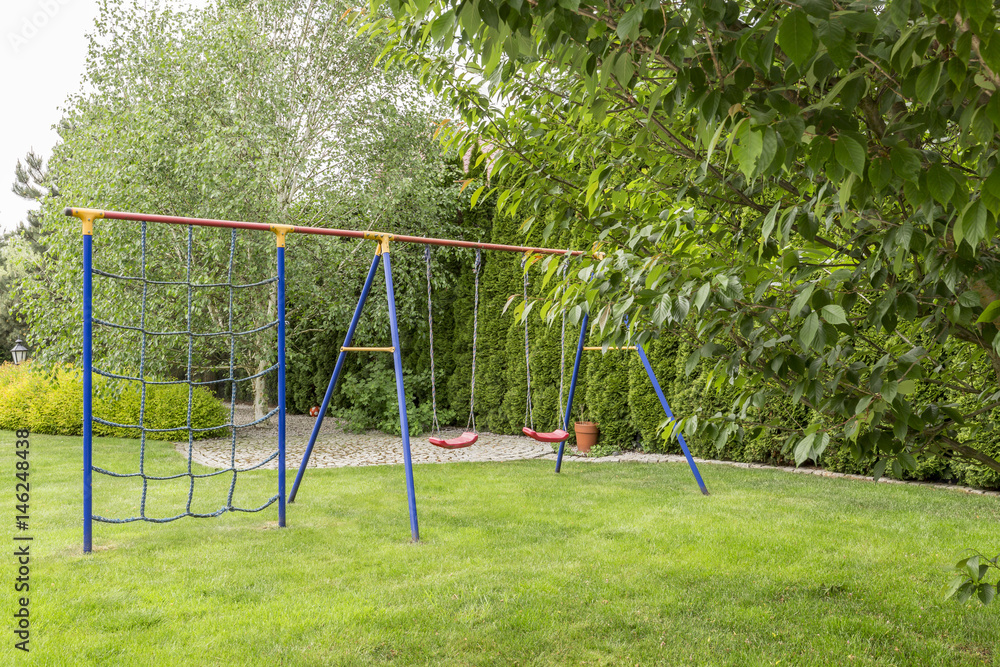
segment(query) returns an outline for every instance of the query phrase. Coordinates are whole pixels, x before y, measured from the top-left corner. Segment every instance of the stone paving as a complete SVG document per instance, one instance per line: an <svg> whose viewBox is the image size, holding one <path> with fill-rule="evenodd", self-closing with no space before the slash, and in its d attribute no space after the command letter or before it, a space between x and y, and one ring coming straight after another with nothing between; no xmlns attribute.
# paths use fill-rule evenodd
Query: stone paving
<svg viewBox="0 0 1000 667"><path fill-rule="evenodd" d="M309 467L328 468L377 465L403 464L402 438L375 431L358 434L345 431L336 418L326 417L311 456ZM550 444L538 442L524 436L502 435L481 432L478 441L470 447L456 450L447 450L431 445L425 437L411 437L411 453L414 464L434 463L508 461L529 459L556 460L556 453ZM238 430L236 449L236 466L241 469L257 465L276 450L277 418L273 417L260 425ZM288 469L297 469L312 431L315 419L306 415L287 415L286 420L286 451ZM573 463L609 463L626 462L645 463L684 463L686 458L680 455L624 452L609 456L595 457L578 454L572 449L567 449L563 460L571 459ZM220 439L208 439L194 442L193 461L212 468L229 468L231 453L231 441L229 437ZM806 467L797 468L695 458L697 464L723 465L751 469L763 469L871 482L873 478ZM1000 497L1000 493L952 485L896 480L883 477L878 483L899 484L913 484L974 494ZM252 422L252 408L237 405L236 423ZM461 429L444 429L441 437L449 438L460 435ZM187 457L187 443L176 443L175 448L182 456ZM277 469L277 461L270 461L261 468Z"/></svg>
<svg viewBox="0 0 1000 667"><path fill-rule="evenodd" d="M359 434L345 431L335 418L327 417L324 421L311 457L309 467L329 468L354 466L403 464L402 438L374 431ZM431 445L425 437L411 437L411 455L414 463L436 463L506 461L540 458L553 452L551 446L520 436L480 433L479 439L473 446L455 450L448 450ZM276 450L277 418L273 417L260 425L238 430L236 446L236 467L245 468L257 465ZM306 415L287 415L286 420L286 460L289 468L297 469L309 440L315 419ZM229 437L195 441L193 455L194 462L214 468L229 468L231 453L231 441ZM237 406L236 423L252 421L252 412L248 409ZM462 431L458 429L446 429L441 431L444 438L457 437ZM186 457L187 443L177 443L176 450ZM271 461L261 467L265 469L276 469L277 461Z"/></svg>

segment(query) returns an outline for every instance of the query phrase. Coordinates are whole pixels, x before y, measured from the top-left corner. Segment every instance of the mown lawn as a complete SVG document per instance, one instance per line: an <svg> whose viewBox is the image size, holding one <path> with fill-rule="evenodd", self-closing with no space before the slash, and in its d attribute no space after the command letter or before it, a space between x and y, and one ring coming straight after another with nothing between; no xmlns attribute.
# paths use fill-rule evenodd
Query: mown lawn
<svg viewBox="0 0 1000 667"><path fill-rule="evenodd" d="M81 554L80 439L34 435L31 439L32 634L30 655L15 651L9 630L0 652L0 663L26 665L249 665L458 664L738 665L885 664L954 665L1000 664L1000 603L989 607L941 602L940 589L950 576L942 567L958 559L966 546L1000 551L998 499L911 486L883 485L710 465L701 470L713 495L702 497L684 464L583 464L569 461L557 477L548 462L428 465L415 468L422 543L410 544L401 466L309 471L285 529L276 528L276 510L165 524L95 525L95 553ZM102 479L95 491L95 512L116 517L132 513L139 497L136 484ZM135 440L97 440L96 464L123 470L135 465ZM248 503L273 495L276 473L263 471L241 476L236 500ZM187 499L184 484L150 494L150 514L168 515ZM148 443L153 470L184 469L184 461L166 443ZM13 532L13 433L0 431L8 465L8 535ZM197 508L224 503L225 481L198 490ZM4 606L14 609L14 559L7 557Z"/></svg>

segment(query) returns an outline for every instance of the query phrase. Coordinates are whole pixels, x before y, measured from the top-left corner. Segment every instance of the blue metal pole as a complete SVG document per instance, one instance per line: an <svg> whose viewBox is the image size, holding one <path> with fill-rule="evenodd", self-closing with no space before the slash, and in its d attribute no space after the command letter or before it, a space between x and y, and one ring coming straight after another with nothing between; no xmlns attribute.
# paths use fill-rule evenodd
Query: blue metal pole
<svg viewBox="0 0 1000 667"><path fill-rule="evenodd" d="M569 393L566 407L564 424L569 428L571 411L582 355L586 333L589 322L589 313L584 313L578 343ZM564 450L565 440L560 443L555 470L556 474L560 472Z"/></svg>
<svg viewBox="0 0 1000 667"><path fill-rule="evenodd" d="M289 504L294 501L320 430L334 390L346 358L346 352L340 351L338 358L310 437L308 444L288 498ZM376 254L373 260L342 347L350 346L363 308L371 288L381 258L381 254Z"/></svg>
<svg viewBox="0 0 1000 667"><path fill-rule="evenodd" d="M83 450L83 552L89 554L92 550L92 521L93 517L92 506L92 235L85 226L83 240Z"/></svg>
<svg viewBox="0 0 1000 667"><path fill-rule="evenodd" d="M411 453L402 366L402 353L400 344L392 278L390 255L387 242L383 242L383 257L389 313L392 343L394 350L393 354L400 422L403 444L406 481L412 541L419 542L419 534Z"/></svg>
<svg viewBox="0 0 1000 667"><path fill-rule="evenodd" d="M286 423L286 364L285 345L286 341L285 302L285 248L282 244L277 249L277 259L278 281L277 285L278 339L278 490L279 498L278 503L279 527L286 526Z"/></svg>
<svg viewBox="0 0 1000 667"><path fill-rule="evenodd" d="M668 419L675 419L673 414L642 346L638 344L636 348L650 380ZM682 433L678 432L677 434L680 445L695 478L704 495L709 495L708 491L690 452L687 446Z"/></svg>

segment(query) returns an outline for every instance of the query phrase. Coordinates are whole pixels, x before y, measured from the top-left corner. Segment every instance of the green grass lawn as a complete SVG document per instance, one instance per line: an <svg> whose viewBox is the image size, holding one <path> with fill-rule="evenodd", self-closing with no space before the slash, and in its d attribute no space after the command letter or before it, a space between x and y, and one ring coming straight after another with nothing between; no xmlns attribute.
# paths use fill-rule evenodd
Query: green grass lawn
<svg viewBox="0 0 1000 667"><path fill-rule="evenodd" d="M558 477L548 462L423 465L415 469L422 544L410 544L402 466L309 471L285 529L276 528L276 510L165 524L95 525L95 553L81 554L81 439L34 435L31 440L32 650L27 657L14 650L9 630L0 650L0 664L75 665L587 664L614 665L1000 664L1000 605L942 603L939 590L950 576L942 567L958 559L967 546L998 550L999 500L915 486L888 485L707 465L701 471L713 495L702 497L685 464L583 464L569 460ZM138 485L101 478L95 489L95 513L128 516L137 506ZM134 467L136 440L97 440L95 464L122 470ZM251 504L275 493L274 470L241 475L236 501ZM150 495L150 515L168 515L184 504L187 486L170 485ZM149 442L151 465L159 472L186 467L169 444ZM195 509L219 506L225 500L225 480L199 487ZM8 467L8 511L14 515L13 434L0 431ZM4 606L13 611L13 558L5 562Z"/></svg>

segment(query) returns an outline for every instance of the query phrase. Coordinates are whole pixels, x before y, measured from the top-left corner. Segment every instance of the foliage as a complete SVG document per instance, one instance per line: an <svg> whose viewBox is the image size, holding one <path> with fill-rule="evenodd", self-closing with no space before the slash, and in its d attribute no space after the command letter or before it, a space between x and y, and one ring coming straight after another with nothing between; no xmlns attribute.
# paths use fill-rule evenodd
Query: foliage
<svg viewBox="0 0 1000 667"><path fill-rule="evenodd" d="M78 436L82 434L83 416L83 393L82 374L79 369L68 366L57 367L48 374L29 363L16 366L6 362L0 366L0 428L11 429L26 428L35 433ZM95 377L94 417L118 424L140 424L140 413L147 429L167 429L187 426L188 387L184 385L148 385L144 410L140 412L142 393L137 382L125 387L112 385L105 378ZM203 387L195 387L191 395L191 426L195 429L204 429L228 423L229 411ZM94 422L93 434L129 438L141 437L138 429L113 427ZM187 440L185 431L147 433L147 438L161 440ZM192 432L193 439L220 437L229 432L224 429Z"/></svg>
<svg viewBox="0 0 1000 667"><path fill-rule="evenodd" d="M1000 582L992 584L987 581L987 576L991 570L1000 571L1000 555L990 559L978 553L956 563L955 568L957 574L949 584L945 586L944 596L946 600L954 597L961 605L967 602L973 595L977 596L982 604L987 605L993 601Z"/></svg>
<svg viewBox="0 0 1000 667"><path fill-rule="evenodd" d="M582 259L550 293L579 320L588 309L598 337L624 340L626 316L641 343L673 331L692 347L684 372L706 372L705 385L729 384L729 402L717 415L681 420L685 432L738 443L761 421L782 434L780 452L799 463L820 459L833 442L873 466L874 475L914 473L925 459L945 457L1000 472L1000 460L971 433L1000 402L996 388L1000 362L1000 263L995 240L1000 203L996 129L1000 126L1000 51L994 6L962 0L930 6L910 0L788 3L632 1L614 4L507 0L387 0L392 18L371 14L366 30L391 39L385 51L390 62L405 62L454 108L461 121L449 123L448 145L480 148L507 185L480 188L495 194L501 212L524 211L527 233L558 234L562 228L607 253L604 259ZM773 420L768 407L787 395L811 414L791 426Z"/></svg>
<svg viewBox="0 0 1000 667"><path fill-rule="evenodd" d="M43 199L43 221L49 246L42 273L24 284L23 299L44 363L78 360L80 341L80 238L78 222L60 216L65 205L277 223L405 231L450 229L461 198L452 186L457 174L431 139L433 102L416 90L405 73L371 68L380 47L358 38L341 19L345 6L339 0L260 2L218 0L205 6L176 9L138 2L104 2L91 41L83 92L71 98L59 127L61 141L50 160L50 177L60 188ZM311 238L288 240L288 311L290 347L299 351L313 343L311 334L330 327L343 333L370 257L370 243ZM99 220L95 234L95 267L110 272L135 276L140 252L138 224ZM147 277L163 280L186 280L187 237L183 229L150 224ZM201 229L194 231L191 275L199 282L229 282L230 233ZM239 233L232 282L251 283L275 274L272 234ZM97 279L95 304L106 321L133 323L139 318L133 306L139 287ZM236 292L235 320L243 331L276 318L274 285ZM177 331L187 317L187 295L177 288L151 289L152 309L146 327ZM263 371L275 361L274 328L239 339L236 374L243 377ZM228 330L229 290L198 290L190 325L196 331ZM146 373L173 374L187 365L187 339L166 336L145 355ZM138 341L100 333L94 353L113 369L137 364ZM228 339L200 340L195 375L228 371ZM375 288L371 301L375 315L359 333L359 339L387 333L384 288ZM266 410L266 377L253 382L253 400L259 416ZM395 278L401 287L415 282L401 261Z"/></svg>

